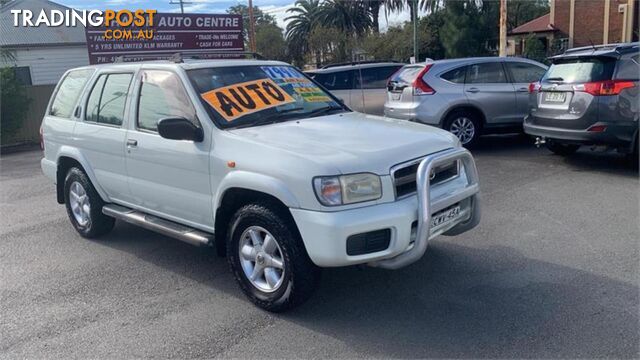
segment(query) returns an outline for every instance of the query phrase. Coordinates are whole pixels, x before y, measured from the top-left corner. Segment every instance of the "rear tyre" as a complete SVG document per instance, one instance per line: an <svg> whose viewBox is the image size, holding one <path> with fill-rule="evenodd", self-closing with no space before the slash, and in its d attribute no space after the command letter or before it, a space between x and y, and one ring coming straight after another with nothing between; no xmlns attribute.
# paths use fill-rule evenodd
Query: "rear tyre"
<svg viewBox="0 0 640 360"><path fill-rule="evenodd" d="M257 306L271 312L281 312L301 304L312 295L320 279L320 270L309 258L294 223L278 207L265 204L249 204L238 210L231 221L227 247L227 257L233 274L245 295Z"/></svg>
<svg viewBox="0 0 640 360"><path fill-rule="evenodd" d="M460 141L463 146L468 147L475 145L481 133L481 121L475 113L465 110L457 110L448 115L444 123L444 129L455 135Z"/></svg>
<svg viewBox="0 0 640 360"><path fill-rule="evenodd" d="M547 141L546 144L547 148L552 152L557 155L566 156L574 154L580 147L580 145L570 144L564 144L552 141Z"/></svg>
<svg viewBox="0 0 640 360"><path fill-rule="evenodd" d="M65 205L70 220L75 229L82 237L89 238L96 238L109 232L113 229L115 222L114 218L107 216L102 213L102 208L104 203L87 176L84 171L76 167L72 167L68 172L65 179L64 186Z"/></svg>

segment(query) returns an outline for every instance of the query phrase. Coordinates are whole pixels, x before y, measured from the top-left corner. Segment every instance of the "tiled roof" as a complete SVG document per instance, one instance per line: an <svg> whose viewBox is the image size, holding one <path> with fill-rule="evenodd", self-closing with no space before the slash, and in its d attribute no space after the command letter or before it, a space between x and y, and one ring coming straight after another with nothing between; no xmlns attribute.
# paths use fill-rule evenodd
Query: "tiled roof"
<svg viewBox="0 0 640 360"><path fill-rule="evenodd" d="M13 14L9 11L13 9L32 10L35 19L43 8L47 12L54 9L64 11L70 8L47 0L16 0L9 2L0 8L0 46L27 46L77 44L86 43L84 28L81 23L74 27L64 27L66 26L52 27L43 26L35 27L13 27Z"/></svg>
<svg viewBox="0 0 640 360"><path fill-rule="evenodd" d="M515 28L511 30L510 34L516 34L531 33L552 31L556 30L554 26L550 23L550 14L546 14L542 16L534 19Z"/></svg>

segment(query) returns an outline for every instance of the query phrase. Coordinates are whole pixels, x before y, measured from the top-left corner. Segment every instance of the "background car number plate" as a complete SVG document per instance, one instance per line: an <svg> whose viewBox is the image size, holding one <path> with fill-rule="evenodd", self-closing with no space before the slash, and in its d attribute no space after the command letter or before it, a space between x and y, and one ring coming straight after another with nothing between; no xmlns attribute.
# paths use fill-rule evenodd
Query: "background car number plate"
<svg viewBox="0 0 640 360"><path fill-rule="evenodd" d="M566 93L562 92L546 92L545 95L545 101L550 102L564 102L566 97Z"/></svg>
<svg viewBox="0 0 640 360"><path fill-rule="evenodd" d="M455 207L442 211L432 216L431 223L431 228L435 227L454 220L459 217L460 213L460 206L455 206Z"/></svg>
<svg viewBox="0 0 640 360"><path fill-rule="evenodd" d="M391 94L392 101L393 100L399 100L401 96L401 94L397 93L399 94Z"/></svg>

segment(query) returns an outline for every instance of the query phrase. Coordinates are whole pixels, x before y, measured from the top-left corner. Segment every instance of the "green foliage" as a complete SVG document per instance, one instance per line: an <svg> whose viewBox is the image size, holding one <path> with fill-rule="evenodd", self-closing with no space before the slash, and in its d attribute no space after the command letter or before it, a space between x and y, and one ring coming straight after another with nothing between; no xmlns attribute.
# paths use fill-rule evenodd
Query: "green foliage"
<svg viewBox="0 0 640 360"><path fill-rule="evenodd" d="M248 6L240 4L231 7L227 9L227 13L232 14L241 15L243 18L243 36L245 41L245 45L249 44L248 43L249 21ZM253 14L257 33L259 27L269 25L276 25L276 20L272 15L266 14L256 6L253 6Z"/></svg>
<svg viewBox="0 0 640 360"><path fill-rule="evenodd" d="M507 28L510 30L527 22L550 12L549 0L507 0Z"/></svg>
<svg viewBox="0 0 640 360"><path fill-rule="evenodd" d="M535 60L539 62L546 62L546 54L544 45L541 40L537 38L534 34L529 34L525 39L525 43L523 51L523 56L530 59Z"/></svg>
<svg viewBox="0 0 640 360"><path fill-rule="evenodd" d="M27 96L23 85L20 84L15 75L14 70L10 67L5 67L0 69L0 132L0 138L2 143L8 142L11 138L21 127L26 117L31 100Z"/></svg>
<svg viewBox="0 0 640 360"><path fill-rule="evenodd" d="M283 35L283 32L281 28L274 24L261 24L260 26L256 26L256 51L266 58L272 60L289 61L289 58L287 54L287 45Z"/></svg>

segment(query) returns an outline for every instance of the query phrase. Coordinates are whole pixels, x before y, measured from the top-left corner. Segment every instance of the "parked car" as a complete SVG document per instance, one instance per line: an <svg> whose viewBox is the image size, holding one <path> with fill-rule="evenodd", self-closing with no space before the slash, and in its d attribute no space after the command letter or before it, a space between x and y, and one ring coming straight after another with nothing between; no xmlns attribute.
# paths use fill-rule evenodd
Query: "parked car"
<svg viewBox="0 0 640 360"><path fill-rule="evenodd" d="M531 84L532 102L531 114L525 119L524 128L526 133L539 138L554 153L564 155L572 154L583 145L601 145L618 149L621 153L638 154L639 92L640 63L639 58L639 43L629 43L585 47L572 49L552 58L552 64L540 82Z"/></svg>
<svg viewBox="0 0 640 360"><path fill-rule="evenodd" d="M486 57L482 58L448 59L424 63L407 65L392 76L388 83L388 94L384 109L385 116L413 121L440 127L455 134L465 146L472 146L481 134L489 133L522 131L522 123L529 110L528 84L539 80L548 68L544 65L531 60L519 58Z"/></svg>
<svg viewBox="0 0 640 360"><path fill-rule="evenodd" d="M42 124L43 157L41 169L56 184L57 202L65 204L71 224L82 237L95 238L110 232L117 218L196 245L214 246L221 255L225 254L240 288L256 305L271 311L281 311L307 300L319 280L319 268L365 264L394 270L422 258L429 240L441 234L455 236L476 226L480 218L477 171L472 156L453 135L439 129L353 112L295 68L282 62L249 60L166 61L114 64L77 68L66 73L54 92Z"/></svg>
<svg viewBox="0 0 640 360"><path fill-rule="evenodd" d="M318 70L307 71L307 74L326 89L339 98L352 110L368 114L379 115L384 115L384 105L386 98L386 89L387 81L391 75L401 68L403 64L391 62L368 62L364 63L342 64L330 65Z"/></svg>

